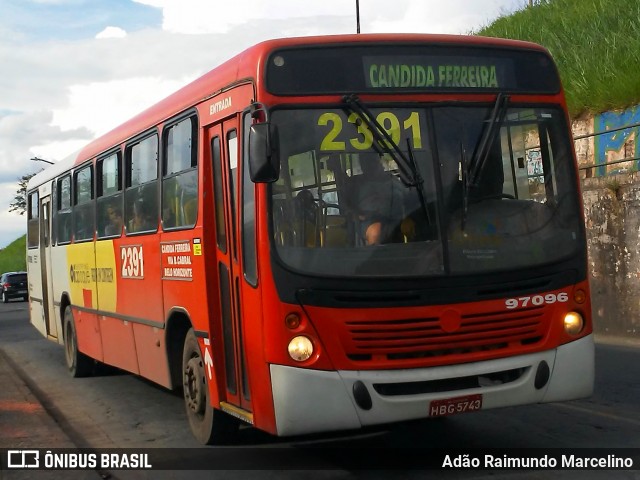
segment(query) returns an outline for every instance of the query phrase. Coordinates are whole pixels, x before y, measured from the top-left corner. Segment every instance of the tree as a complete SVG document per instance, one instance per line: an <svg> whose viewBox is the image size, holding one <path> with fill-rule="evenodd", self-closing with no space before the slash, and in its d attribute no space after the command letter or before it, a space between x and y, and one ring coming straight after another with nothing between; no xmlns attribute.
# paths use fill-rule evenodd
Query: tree
<svg viewBox="0 0 640 480"><path fill-rule="evenodd" d="M19 180L19 188L16 193L14 200L9 206L9 212L17 211L20 215L24 215L26 211L27 207L27 186L28 182L37 172L29 174L23 175Z"/></svg>

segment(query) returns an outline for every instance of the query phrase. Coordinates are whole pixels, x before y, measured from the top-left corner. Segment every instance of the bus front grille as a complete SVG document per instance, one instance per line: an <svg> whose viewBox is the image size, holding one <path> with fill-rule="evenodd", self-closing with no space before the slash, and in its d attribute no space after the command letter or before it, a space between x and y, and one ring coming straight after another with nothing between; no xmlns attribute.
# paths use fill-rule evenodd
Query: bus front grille
<svg viewBox="0 0 640 480"><path fill-rule="evenodd" d="M461 356L516 348L535 344L542 341L545 335L544 306L515 311L503 311L475 314L462 314L452 327L439 317L386 320L357 319L345 322L346 333L343 337L343 346L348 357L353 361L367 361L371 360L396 361L425 358L438 358L448 356Z"/></svg>

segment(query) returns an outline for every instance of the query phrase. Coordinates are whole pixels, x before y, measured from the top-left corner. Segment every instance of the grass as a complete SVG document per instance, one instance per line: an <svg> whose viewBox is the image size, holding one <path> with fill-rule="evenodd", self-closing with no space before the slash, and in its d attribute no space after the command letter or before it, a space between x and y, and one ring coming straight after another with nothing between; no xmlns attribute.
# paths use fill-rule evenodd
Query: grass
<svg viewBox="0 0 640 480"><path fill-rule="evenodd" d="M19 238L0 251L0 273L11 271L26 271L26 235Z"/></svg>
<svg viewBox="0 0 640 480"><path fill-rule="evenodd" d="M555 58L563 83L571 116L575 118L588 113L600 113L604 111L627 108L640 103L640 0L541 0L538 4L499 18L491 24L473 33L480 35L531 41L545 46Z"/></svg>

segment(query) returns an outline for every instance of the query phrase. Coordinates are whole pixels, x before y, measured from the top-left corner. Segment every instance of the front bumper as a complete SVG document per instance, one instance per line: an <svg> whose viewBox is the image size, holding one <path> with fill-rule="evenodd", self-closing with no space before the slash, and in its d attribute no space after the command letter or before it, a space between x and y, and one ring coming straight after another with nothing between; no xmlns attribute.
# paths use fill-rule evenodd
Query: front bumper
<svg viewBox="0 0 640 480"><path fill-rule="evenodd" d="M482 409L568 400L586 397L592 393L594 380L594 349L593 334L554 349L532 354L466 364L417 369L368 371L322 371L271 364L272 387L278 435L291 435L360 428L366 426L429 417L429 406L432 401L474 394L483 394ZM383 394L398 385L422 385L437 381L441 384L461 377L486 379L481 381L481 386L443 391L405 394ZM354 396L354 384L365 387L371 399L371 407L366 409L359 405ZM502 372L519 372L516 378L505 383L491 381ZM543 362L549 367L550 377L542 385L538 373Z"/></svg>

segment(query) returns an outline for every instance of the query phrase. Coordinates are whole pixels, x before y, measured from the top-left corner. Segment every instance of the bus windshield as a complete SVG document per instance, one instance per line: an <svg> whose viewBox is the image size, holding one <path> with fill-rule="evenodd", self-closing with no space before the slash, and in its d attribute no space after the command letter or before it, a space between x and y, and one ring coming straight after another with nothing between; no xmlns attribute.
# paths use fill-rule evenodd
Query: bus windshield
<svg viewBox="0 0 640 480"><path fill-rule="evenodd" d="M273 239L278 257L289 268L307 274L326 276L427 276L473 274L540 266L577 254L583 238L575 173L565 120L560 108L510 105L505 101L497 117L494 105L458 104L391 107L367 104L365 112L345 106L325 108L277 109L271 119L278 128L281 169L280 179L271 186L271 216Z"/></svg>

